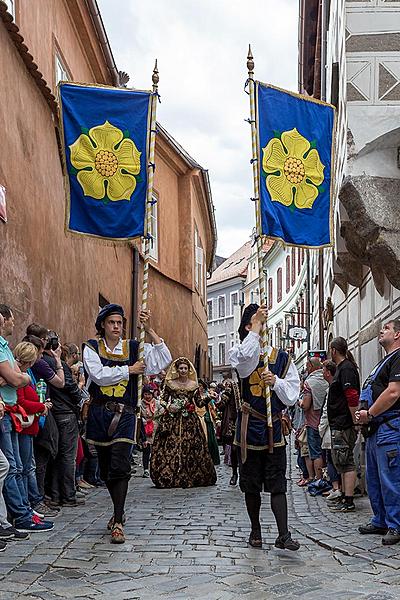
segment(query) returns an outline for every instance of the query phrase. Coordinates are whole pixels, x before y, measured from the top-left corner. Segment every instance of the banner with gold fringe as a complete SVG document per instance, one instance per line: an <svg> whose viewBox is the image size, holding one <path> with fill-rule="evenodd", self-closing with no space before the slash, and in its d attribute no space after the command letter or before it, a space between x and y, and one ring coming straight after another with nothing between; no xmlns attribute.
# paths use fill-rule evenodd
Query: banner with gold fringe
<svg viewBox="0 0 400 600"><path fill-rule="evenodd" d="M256 89L258 154L259 163L261 234L272 238L279 239L290 245L317 248L331 245L333 241L332 204L333 159L335 116L335 107L324 102L267 85L257 81Z"/></svg>
<svg viewBox="0 0 400 600"><path fill-rule="evenodd" d="M148 158L152 92L68 83L61 83L59 87L61 112L61 121L67 182L66 230L78 234L110 240L128 240L145 235L145 220L148 177Z"/></svg>

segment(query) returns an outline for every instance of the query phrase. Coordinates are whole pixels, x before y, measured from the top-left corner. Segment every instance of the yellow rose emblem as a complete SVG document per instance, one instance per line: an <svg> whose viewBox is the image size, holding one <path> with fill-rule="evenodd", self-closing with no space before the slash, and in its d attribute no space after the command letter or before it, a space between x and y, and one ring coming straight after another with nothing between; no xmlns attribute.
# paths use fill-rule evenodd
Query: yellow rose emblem
<svg viewBox="0 0 400 600"><path fill-rule="evenodd" d="M107 396L109 396L113 398L122 398L124 395L128 384L128 380L124 380L119 383L114 385L105 386L101 386L100 388L103 394Z"/></svg>
<svg viewBox="0 0 400 600"><path fill-rule="evenodd" d="M141 154L131 139L124 137L124 133L107 121L102 125L96 126L90 129L87 134L81 134L73 144L69 146L71 163L77 171L77 178L85 195L97 199L107 198L112 201L129 200L136 187L136 177L140 171L140 158Z"/></svg>
<svg viewBox="0 0 400 600"><path fill-rule="evenodd" d="M260 397L265 395L265 384L261 376L262 372L264 371L264 367L262 367L253 372L249 378L250 390L253 396Z"/></svg>
<svg viewBox="0 0 400 600"><path fill-rule="evenodd" d="M319 193L318 187L324 181L324 166L320 160L318 152L315 148L311 148L310 142L295 129L283 132L280 139L276 138L271 139L263 150L262 168L267 175L266 185L272 200L279 202L287 206L293 205L299 209L311 208Z"/></svg>

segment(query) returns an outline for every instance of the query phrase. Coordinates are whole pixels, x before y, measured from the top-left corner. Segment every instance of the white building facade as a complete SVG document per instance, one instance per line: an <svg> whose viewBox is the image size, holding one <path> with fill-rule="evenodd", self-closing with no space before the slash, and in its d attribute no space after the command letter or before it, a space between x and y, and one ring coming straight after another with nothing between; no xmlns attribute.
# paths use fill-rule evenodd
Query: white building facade
<svg viewBox="0 0 400 600"><path fill-rule="evenodd" d="M340 335L346 338L360 366L363 378L383 355L376 338L383 322L400 315L400 234L398 212L400 191L400 1L371 0L367 1L333 0L323 4L318 23L308 25L304 19L300 35L300 88L337 106L335 227L336 231L335 249L324 251L322 259L317 251L311 252L312 310L314 317L312 322L311 345L320 345L321 339L327 349L331 338ZM305 57L313 52L306 43L315 34L315 60L313 74L307 67ZM301 17L308 8L301 2ZM310 89L310 79L314 78L314 89ZM318 38L318 28L322 33Z"/></svg>
<svg viewBox="0 0 400 600"><path fill-rule="evenodd" d="M237 331L239 326L244 298L243 291L248 269L248 261L251 250L251 243L247 242L220 265L213 273L207 284L208 330L208 354L213 366L213 380L221 381L224 373L232 373L228 357L228 350L239 341Z"/></svg>

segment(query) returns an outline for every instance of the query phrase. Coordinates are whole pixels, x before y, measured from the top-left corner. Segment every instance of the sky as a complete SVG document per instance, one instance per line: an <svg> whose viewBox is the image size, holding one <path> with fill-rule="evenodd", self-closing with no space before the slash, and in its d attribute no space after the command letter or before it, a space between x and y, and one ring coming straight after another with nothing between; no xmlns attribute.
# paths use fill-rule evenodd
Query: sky
<svg viewBox="0 0 400 600"><path fill-rule="evenodd" d="M197 162L209 172L218 232L217 255L227 257L249 239L254 223L253 187L250 125L244 121L249 115L249 96L243 92L247 74L246 61L249 42L252 47L255 63L255 79L297 92L298 0L254 0L248 3L241 0L97 0L118 69L130 74L129 85L140 89L150 89L155 58L157 58L160 78L159 89L162 103L158 105L157 119Z"/></svg>

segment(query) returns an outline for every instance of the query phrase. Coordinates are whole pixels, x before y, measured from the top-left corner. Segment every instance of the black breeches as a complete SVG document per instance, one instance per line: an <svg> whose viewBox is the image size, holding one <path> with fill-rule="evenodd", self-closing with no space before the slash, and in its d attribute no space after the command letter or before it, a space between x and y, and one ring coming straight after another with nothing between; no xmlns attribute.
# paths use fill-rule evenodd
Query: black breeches
<svg viewBox="0 0 400 600"><path fill-rule="evenodd" d="M105 482L109 491L114 507L114 523L122 523L122 519L131 471L130 460L132 445L124 442L118 442L109 446L96 446L98 457L101 477Z"/></svg>

